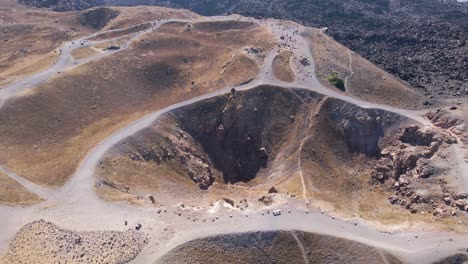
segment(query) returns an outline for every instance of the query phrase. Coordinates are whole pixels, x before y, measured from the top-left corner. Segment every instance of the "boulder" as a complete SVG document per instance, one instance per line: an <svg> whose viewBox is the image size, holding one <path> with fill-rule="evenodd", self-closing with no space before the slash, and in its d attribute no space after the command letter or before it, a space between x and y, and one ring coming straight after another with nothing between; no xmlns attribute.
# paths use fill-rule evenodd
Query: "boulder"
<svg viewBox="0 0 468 264"><path fill-rule="evenodd" d="M467 199L468 197L468 193L464 193L460 192L461 193L457 193L453 194L453 198L456 200Z"/></svg>
<svg viewBox="0 0 468 264"><path fill-rule="evenodd" d="M263 203L264 204L268 206L272 204L274 201L274 199L275 195L273 194L267 194L269 195L264 195L259 198L258 201Z"/></svg>
<svg viewBox="0 0 468 264"><path fill-rule="evenodd" d="M231 199L227 198L223 198L224 201L234 207L235 205L234 201Z"/></svg>
<svg viewBox="0 0 468 264"><path fill-rule="evenodd" d="M268 191L269 194L274 193L278 193L278 191L275 187L271 187Z"/></svg>
<svg viewBox="0 0 468 264"><path fill-rule="evenodd" d="M106 50L120 50L120 46L116 45L111 45L107 47Z"/></svg>

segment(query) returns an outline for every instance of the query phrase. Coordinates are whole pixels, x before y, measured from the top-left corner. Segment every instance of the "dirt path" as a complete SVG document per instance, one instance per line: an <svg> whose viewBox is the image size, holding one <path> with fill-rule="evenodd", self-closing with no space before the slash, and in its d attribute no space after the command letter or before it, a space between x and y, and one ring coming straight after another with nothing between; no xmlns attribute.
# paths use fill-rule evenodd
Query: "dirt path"
<svg viewBox="0 0 468 264"><path fill-rule="evenodd" d="M55 191L54 190L48 189L37 185L31 182L24 178L17 175L17 174L10 171L0 165L0 172L1 172L20 184L21 185L31 192L42 198L46 199L51 196L51 193Z"/></svg>
<svg viewBox="0 0 468 264"><path fill-rule="evenodd" d="M105 33L124 31L131 27L120 29L111 30L103 32L98 32L88 36L72 41L67 42L58 48L59 56L55 64L50 68L38 73L17 81L4 87L0 87L0 109L7 100L19 95L28 90L35 88L50 79L50 78L75 67L86 63L95 60L117 53L129 48L130 43L144 34L154 31L161 25L167 22L165 19L160 21L153 21L151 22L153 26L148 29L120 37L95 41L89 40L96 36ZM79 48L89 47L95 45L125 38L130 36L131 38L118 50L107 50L84 59L75 60L71 55L73 51Z"/></svg>
<svg viewBox="0 0 468 264"><path fill-rule="evenodd" d="M254 217L244 217L245 212L237 212L236 224L231 223L233 219L223 217L223 221L212 222L210 226L193 222L185 223L175 213L179 208L170 207L174 214L159 217L152 208L140 208L118 203L108 203L98 198L94 189L94 171L97 164L110 148L120 141L138 132L151 124L164 113L169 111L229 92L231 87L226 88L181 102L147 115L126 127L115 132L92 149L82 162L74 175L65 186L57 190L51 191L41 190L14 174L7 174L19 180L21 184L36 193L44 195L47 201L38 205L26 208L13 208L0 206L0 215L5 217L0 222L0 256L6 249L8 242L23 225L33 220L44 218L66 228L82 230L93 229L124 229L123 222L127 220L132 223L138 222L156 229L166 225L177 231L176 235L166 237L149 231L161 248L148 248L135 263L152 261L175 246L193 239L210 235L233 232L232 227L238 225L237 231L259 230L292 229L329 234L356 240L390 250L406 256L415 263L427 256L437 244L437 257L450 255L458 249L454 245L468 244L468 237L445 233L432 237L420 234L431 239L419 239L403 234L397 239L391 239L386 235L364 225L357 227L340 220L331 221L331 218L318 212L307 214L296 212L280 218L269 216L265 217L254 211ZM276 80L272 73L272 62L276 54L276 49L267 55L260 74L251 83L236 87L237 90L248 90L262 84L276 85L286 88L300 88L312 90L328 97L335 98L367 108L375 108L397 113L428 126L433 125L421 116L419 112L363 101L326 88L318 80L315 75L315 68L309 42L299 35L292 32L305 30L304 27L291 23L283 25L274 19L258 22L270 27L277 38L286 33L295 36L291 44L295 59L292 68L296 75L296 81L291 84ZM74 45L63 47L59 62L50 69L0 90L0 108L4 101L38 85L55 75L58 70L63 71L75 66L70 54L73 49L81 46L77 40ZM167 22L183 20L164 20L156 22L150 30L135 35L133 39L153 30ZM211 17L201 19L196 21L216 21L233 19L230 17ZM299 58L307 58L311 64L306 67L299 63ZM304 198L306 194L304 177L301 171L301 180ZM243 19L249 21L257 21L249 18L241 18L236 16L235 19ZM99 57L90 57L88 61L98 59ZM23 82L29 82L29 86L22 86ZM104 57L113 53L109 51ZM217 213L221 218L224 214ZM449 238L456 238L450 242ZM94 36L88 36L85 40ZM207 213L207 217L213 216ZM168 242L161 246L162 242ZM92 45L90 41L87 45Z"/></svg>
<svg viewBox="0 0 468 264"><path fill-rule="evenodd" d="M298 167L300 175L302 190L302 197L303 199L307 199L307 189L303 173L302 164L302 160L301 155L305 142L311 137L305 136L304 137L301 141L300 145L298 149ZM312 124L312 120L313 116L316 116L320 110L322 105L326 101L327 97L324 97L318 104L316 110L314 114L310 113L310 109L309 112L308 125L306 131L310 131Z"/></svg>
<svg viewBox="0 0 468 264"><path fill-rule="evenodd" d="M296 241L301 252L304 260L304 264L309 264L309 261L303 245L297 235L295 231L291 231L292 236L293 236Z"/></svg>
<svg viewBox="0 0 468 264"><path fill-rule="evenodd" d="M349 60L349 64L348 66L350 73L346 78L345 76L345 87L347 91L348 89L348 81L354 74L352 67L353 59L352 60L352 55L351 51L348 51Z"/></svg>
<svg viewBox="0 0 468 264"><path fill-rule="evenodd" d="M378 249L377 250L378 252L385 264L390 264L385 256L382 252L382 250Z"/></svg>
<svg viewBox="0 0 468 264"><path fill-rule="evenodd" d="M457 139L458 144L455 144L451 146L453 149L452 153L454 153L454 158L453 156L455 169L458 173L458 179L460 183L461 190L466 192L468 189L468 155L467 144L463 145L463 141L458 137L456 137Z"/></svg>

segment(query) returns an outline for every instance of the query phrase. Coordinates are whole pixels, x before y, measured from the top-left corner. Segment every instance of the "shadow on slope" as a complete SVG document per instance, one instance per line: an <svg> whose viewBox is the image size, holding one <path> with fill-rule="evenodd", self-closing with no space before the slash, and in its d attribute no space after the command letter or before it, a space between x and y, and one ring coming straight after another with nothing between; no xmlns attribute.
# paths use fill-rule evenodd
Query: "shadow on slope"
<svg viewBox="0 0 468 264"><path fill-rule="evenodd" d="M325 263L329 264L340 263L389 263L396 264L402 262L390 254L377 248L353 241L336 237L296 231L268 231L264 232L258 232L222 235L194 240L186 243L172 250L155 263L279 263Z"/></svg>

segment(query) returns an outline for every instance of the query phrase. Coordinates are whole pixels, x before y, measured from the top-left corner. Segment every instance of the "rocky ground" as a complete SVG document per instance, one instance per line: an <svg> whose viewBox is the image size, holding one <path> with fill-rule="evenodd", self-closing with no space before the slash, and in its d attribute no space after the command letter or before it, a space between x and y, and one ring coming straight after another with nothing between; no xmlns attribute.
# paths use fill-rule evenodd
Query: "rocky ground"
<svg viewBox="0 0 468 264"><path fill-rule="evenodd" d="M172 250L157 263L260 263L353 263L378 263L397 264L402 262L397 258L386 252L357 242L339 238L316 234L296 231L272 231L270 232L258 232L223 235L195 240L182 245Z"/></svg>
<svg viewBox="0 0 468 264"><path fill-rule="evenodd" d="M18 2L25 5L35 7L41 7L50 8L56 11L82 10L93 7L98 5L102 5L104 2L101 0L19 0Z"/></svg>
<svg viewBox="0 0 468 264"><path fill-rule="evenodd" d="M435 264L453 264L466 263L468 260L468 254L457 254L440 260L436 262L433 263Z"/></svg>
<svg viewBox="0 0 468 264"><path fill-rule="evenodd" d="M123 232L113 231L104 231L80 232L62 229L52 223L40 220L31 223L25 226L16 234L15 238L11 241L9 250L1 262L5 264L14 263L126 263L135 258L149 241L145 234L133 229L129 229Z"/></svg>
<svg viewBox="0 0 468 264"><path fill-rule="evenodd" d="M435 158L440 150L456 142L456 138L449 135L445 135L434 131L423 129L417 126L412 125L404 128L381 152L381 158L375 161L373 177L377 182L383 183L395 193L389 199L390 203L398 205L415 213L419 211L426 211L440 217L447 217L456 215L458 211L468 211L468 194L464 193L449 191L447 181L439 175L444 175L443 168L435 166L431 159Z"/></svg>

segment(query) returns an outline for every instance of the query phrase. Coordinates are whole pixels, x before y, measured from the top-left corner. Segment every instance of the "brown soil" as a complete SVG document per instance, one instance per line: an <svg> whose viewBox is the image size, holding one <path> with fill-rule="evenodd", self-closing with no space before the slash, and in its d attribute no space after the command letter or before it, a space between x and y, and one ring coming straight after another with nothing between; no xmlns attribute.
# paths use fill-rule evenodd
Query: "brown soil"
<svg viewBox="0 0 468 264"><path fill-rule="evenodd" d="M119 12L119 16L115 19L109 22L105 29L112 29L125 28L141 24L142 23L155 20L176 18L181 19L187 19L196 18L200 16L185 9L174 9L162 7L152 6L136 6L134 7L112 7L113 10Z"/></svg>
<svg viewBox="0 0 468 264"><path fill-rule="evenodd" d="M75 59L81 59L88 58L100 53L102 51L93 46L88 46L90 47L84 47L76 49L71 52L72 57Z"/></svg>
<svg viewBox="0 0 468 264"><path fill-rule="evenodd" d="M422 108L423 96L419 94L405 83L367 61L358 55L351 53L352 60L351 67L354 73L348 80L346 92L352 95L367 101L391 105L407 109ZM313 45L313 54L316 65L316 70L318 78L327 86L332 89L337 89L326 80L331 74L335 73L338 77L344 81L351 73L349 66L350 60L349 58L348 49L321 32L319 29L311 29L307 34Z"/></svg>
<svg viewBox="0 0 468 264"><path fill-rule="evenodd" d="M274 58L273 63L273 73L277 79L282 81L285 82L293 82L295 79L295 75L291 68L290 61L292 54L292 52L287 50L283 50Z"/></svg>
<svg viewBox="0 0 468 264"><path fill-rule="evenodd" d="M199 239L188 242L172 250L160 259L157 263L328 263L380 263L393 264L402 263L399 259L384 251L361 243L345 239L311 233L306 233L298 231L271 231L267 232L261 232L221 235L213 237Z"/></svg>
<svg viewBox="0 0 468 264"><path fill-rule="evenodd" d="M71 52L72 57L75 59L83 59L88 58L103 52L108 48L112 46L116 46L121 47L129 41L131 40L131 37L123 37L115 40L108 41L97 44L92 46L82 47L76 49Z"/></svg>
<svg viewBox="0 0 468 264"><path fill-rule="evenodd" d="M17 182L12 179L6 175L0 172L0 204L12 206L26 206L34 204L38 202L42 201L42 199L29 191Z"/></svg>
<svg viewBox="0 0 468 264"><path fill-rule="evenodd" d="M5 70L0 73L0 86L5 86L8 84L18 80L25 76L32 75L50 67L55 63L58 57L58 53L54 51L44 54L32 55L28 56L26 62L22 63L14 64Z"/></svg>
<svg viewBox="0 0 468 264"><path fill-rule="evenodd" d="M100 34L95 37L94 37L89 40L94 40L98 41L103 40L115 38L126 36L130 34L142 31L147 29L151 27L151 23L145 23L143 24L137 25L124 30L111 32L108 32Z"/></svg>
<svg viewBox="0 0 468 264"><path fill-rule="evenodd" d="M55 60L58 54L55 50L64 42L92 32L89 29L82 26L78 23L78 15L76 12L64 13L58 13L49 11L20 8L14 9L0 7L0 18L6 23L0 24L0 66L0 84L3 85L10 83L20 78L40 71L49 67Z"/></svg>
<svg viewBox="0 0 468 264"><path fill-rule="evenodd" d="M32 9L5 3L0 6L0 18L4 23L0 25L0 71L0 85L3 86L29 75L36 73L49 67L55 60L58 54L56 50L66 41L70 41L97 31L97 29L82 23L82 12L55 12L44 10ZM119 15L108 21L105 29L124 28L137 25L133 30L140 28L139 24L157 19L168 18L185 18L196 17L196 15L186 10L178 10L156 7L135 7L131 8L119 7L108 8ZM108 35L100 35L104 37Z"/></svg>
<svg viewBox="0 0 468 264"><path fill-rule="evenodd" d="M266 29L255 27L249 30L232 30L227 34L215 31L211 33L192 31L185 31L185 24L164 26L158 31L144 36L133 44L132 48L94 62L78 67L51 80L21 97L8 101L0 111L1 128L0 145L0 160L5 166L36 183L53 186L62 185L73 173L76 167L88 151L96 144L117 129L140 117L144 114L192 97L227 86L240 84L253 78L258 73L258 66L249 59L239 55L243 46L267 43L270 39Z"/></svg>

